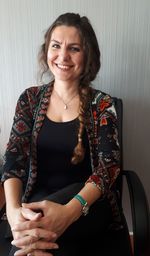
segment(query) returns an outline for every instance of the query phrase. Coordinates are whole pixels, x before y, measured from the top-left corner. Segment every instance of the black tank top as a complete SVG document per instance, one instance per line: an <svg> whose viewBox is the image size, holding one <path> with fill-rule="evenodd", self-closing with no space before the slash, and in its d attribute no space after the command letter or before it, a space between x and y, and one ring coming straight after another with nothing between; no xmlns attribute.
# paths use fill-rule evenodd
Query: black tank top
<svg viewBox="0 0 150 256"><path fill-rule="evenodd" d="M85 182L91 174L91 167L89 146L87 134L85 130L83 136L83 143L86 150L84 160L80 163L75 165L71 163L71 158L75 147L77 143L77 138L79 122L77 118L71 121L63 122L56 122L52 121L46 117L44 121L43 125L40 131L37 142L37 149L38 169L37 184L36 189L40 189L44 190L46 194L52 193L70 184L77 182Z"/></svg>

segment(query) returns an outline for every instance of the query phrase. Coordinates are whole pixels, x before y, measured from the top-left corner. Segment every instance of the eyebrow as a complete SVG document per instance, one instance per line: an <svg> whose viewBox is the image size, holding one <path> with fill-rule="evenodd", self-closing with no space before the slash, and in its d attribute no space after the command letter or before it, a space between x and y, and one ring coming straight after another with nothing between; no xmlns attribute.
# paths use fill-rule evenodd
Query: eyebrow
<svg viewBox="0 0 150 256"><path fill-rule="evenodd" d="M61 46L62 43L54 39L50 40L50 42L54 42L60 44ZM79 43L73 42L75 43L71 43L68 45L77 45L81 47L81 44Z"/></svg>

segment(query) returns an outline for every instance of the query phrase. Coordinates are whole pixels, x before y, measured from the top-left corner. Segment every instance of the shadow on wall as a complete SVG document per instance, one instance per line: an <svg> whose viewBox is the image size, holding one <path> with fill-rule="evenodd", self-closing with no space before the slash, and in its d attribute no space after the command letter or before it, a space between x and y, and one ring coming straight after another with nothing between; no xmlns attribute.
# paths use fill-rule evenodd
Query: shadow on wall
<svg viewBox="0 0 150 256"><path fill-rule="evenodd" d="M150 117L149 119L150 111L150 103L148 99L144 99L141 94L138 100L133 98L132 99L128 98L129 99L124 99L124 122L123 120L124 126L123 134L124 156L124 169L132 169L136 171L142 181L148 198L149 203L150 205L150 189L149 185L150 177L150 171L149 173L150 167L150 131L149 133L150 125Z"/></svg>
<svg viewBox="0 0 150 256"><path fill-rule="evenodd" d="M149 100L144 98L142 93L138 99L129 95L128 99L123 99L124 110L123 119L123 146L124 170L134 170L138 175L143 184L147 197L148 202L150 206L150 188L149 184L150 178L150 171L149 173L150 167L150 134L149 130L150 124L150 104ZM132 233L132 222L130 205L130 201L128 192L126 188L126 183L124 183L123 196L123 206L129 229ZM148 98L150 95L150 93L147 97Z"/></svg>

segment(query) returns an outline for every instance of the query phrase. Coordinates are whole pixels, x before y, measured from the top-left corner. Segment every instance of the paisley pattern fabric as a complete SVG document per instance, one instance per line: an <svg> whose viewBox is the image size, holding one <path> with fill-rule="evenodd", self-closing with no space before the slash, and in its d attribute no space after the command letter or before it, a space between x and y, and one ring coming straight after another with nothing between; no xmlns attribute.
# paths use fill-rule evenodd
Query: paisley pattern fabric
<svg viewBox="0 0 150 256"><path fill-rule="evenodd" d="M21 95L18 100L15 113L14 120L10 136L5 155L5 162L3 168L2 182L11 177L16 177L22 180L24 188L23 202L26 202L31 194L36 183L37 173L37 137L44 121L49 103L49 101L51 94L51 84L46 85L31 87L25 90ZM89 140L92 170L92 174L86 182L90 182L96 185L102 192L102 197L108 196L113 214L118 222L120 219L119 210L113 190L113 185L120 171L119 147L118 140L118 136L116 120L117 120L116 112L113 100L110 96L96 89L92 89L92 99L89 103L88 111L86 113L88 120L86 128Z"/></svg>

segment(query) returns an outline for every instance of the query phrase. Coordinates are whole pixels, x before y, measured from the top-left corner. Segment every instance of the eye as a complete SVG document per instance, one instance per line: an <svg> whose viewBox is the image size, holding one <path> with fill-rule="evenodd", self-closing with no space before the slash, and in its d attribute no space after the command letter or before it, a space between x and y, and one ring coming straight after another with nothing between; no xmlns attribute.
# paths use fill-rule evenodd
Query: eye
<svg viewBox="0 0 150 256"><path fill-rule="evenodd" d="M60 47L60 45L56 43L54 43L54 45L53 43L51 47L54 49L59 49Z"/></svg>
<svg viewBox="0 0 150 256"><path fill-rule="evenodd" d="M72 52L80 52L80 48L79 47L71 46L70 49Z"/></svg>

